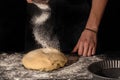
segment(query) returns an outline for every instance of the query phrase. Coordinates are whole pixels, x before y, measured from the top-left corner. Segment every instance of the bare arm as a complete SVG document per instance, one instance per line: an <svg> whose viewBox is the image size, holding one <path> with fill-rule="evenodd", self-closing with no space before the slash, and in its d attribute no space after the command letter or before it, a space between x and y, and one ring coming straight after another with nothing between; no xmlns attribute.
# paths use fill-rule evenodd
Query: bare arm
<svg viewBox="0 0 120 80"><path fill-rule="evenodd" d="M92 5L91 10L88 21L86 27L87 28L89 28L93 30L98 31L98 28L103 14L105 8L108 0L92 0Z"/></svg>
<svg viewBox="0 0 120 80"><path fill-rule="evenodd" d="M108 0L92 0L92 5L89 17L85 28L89 28L87 29L86 29L82 32L81 36L78 41L78 42L73 50L73 52L78 52L79 55L86 56L90 56L95 54L97 42L97 34L95 33L97 33L100 22L105 8Z"/></svg>

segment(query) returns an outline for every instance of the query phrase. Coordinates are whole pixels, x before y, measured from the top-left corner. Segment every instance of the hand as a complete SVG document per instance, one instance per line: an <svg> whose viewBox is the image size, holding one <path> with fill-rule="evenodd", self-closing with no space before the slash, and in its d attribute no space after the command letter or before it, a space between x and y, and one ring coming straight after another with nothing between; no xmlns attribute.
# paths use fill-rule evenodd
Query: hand
<svg viewBox="0 0 120 80"><path fill-rule="evenodd" d="M27 0L28 3L32 3L32 0Z"/></svg>
<svg viewBox="0 0 120 80"><path fill-rule="evenodd" d="M78 55L87 56L91 56L95 54L97 41L97 34L94 32L88 30L84 30L82 33L80 38L77 43L72 52L78 52Z"/></svg>

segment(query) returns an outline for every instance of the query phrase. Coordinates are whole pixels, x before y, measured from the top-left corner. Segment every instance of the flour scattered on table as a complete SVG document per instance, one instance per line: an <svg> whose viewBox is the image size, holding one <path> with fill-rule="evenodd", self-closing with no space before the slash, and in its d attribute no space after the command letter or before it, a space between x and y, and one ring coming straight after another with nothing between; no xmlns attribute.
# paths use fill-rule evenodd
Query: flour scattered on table
<svg viewBox="0 0 120 80"><path fill-rule="evenodd" d="M90 79L92 78L92 74L90 74L87 70L87 66L92 63L96 61L98 61L102 60L97 57L80 57L78 61L68 66L66 66L57 70L56 70L49 72L44 72L32 70L25 69L21 62L21 60L24 55L25 54L17 53L10 54L6 53L2 53L1 55L0 53L0 80L17 80L15 79L24 80L41 80L39 79L50 80L48 79L52 80L57 79L63 80L62 79L66 80L70 79L71 80L77 79L79 80Z"/></svg>

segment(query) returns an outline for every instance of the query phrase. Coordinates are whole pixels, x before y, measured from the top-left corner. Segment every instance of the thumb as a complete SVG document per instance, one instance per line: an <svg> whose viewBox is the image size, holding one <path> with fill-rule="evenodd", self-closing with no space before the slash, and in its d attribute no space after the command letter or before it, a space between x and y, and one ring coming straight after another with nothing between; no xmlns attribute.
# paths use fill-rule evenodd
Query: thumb
<svg viewBox="0 0 120 80"><path fill-rule="evenodd" d="M79 42L78 42L72 51L72 53L78 52L77 51L79 46Z"/></svg>

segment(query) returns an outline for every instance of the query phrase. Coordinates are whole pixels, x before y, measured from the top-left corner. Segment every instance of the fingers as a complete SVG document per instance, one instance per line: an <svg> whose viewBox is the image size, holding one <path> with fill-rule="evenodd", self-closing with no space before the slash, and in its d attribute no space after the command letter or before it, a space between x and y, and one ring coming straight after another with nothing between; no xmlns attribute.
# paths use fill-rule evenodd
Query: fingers
<svg viewBox="0 0 120 80"><path fill-rule="evenodd" d="M76 46L75 46L72 52L73 53L77 52L77 51L79 47L79 40Z"/></svg>
<svg viewBox="0 0 120 80"><path fill-rule="evenodd" d="M86 41L84 44L83 55L84 56L88 56L89 45Z"/></svg>
<svg viewBox="0 0 120 80"><path fill-rule="evenodd" d="M92 47L89 47L87 56L91 56L92 52Z"/></svg>
<svg viewBox="0 0 120 80"><path fill-rule="evenodd" d="M94 55L96 50L95 46L92 50L92 55Z"/></svg>
<svg viewBox="0 0 120 80"><path fill-rule="evenodd" d="M80 57L83 53L84 48L83 43L79 43L78 55L80 55Z"/></svg>
<svg viewBox="0 0 120 80"><path fill-rule="evenodd" d="M95 44L91 43L84 42L80 42L78 48L78 54L81 56L87 56L85 57L89 56L87 57L94 55L95 53L96 48Z"/></svg>
<svg viewBox="0 0 120 80"><path fill-rule="evenodd" d="M80 38L81 39L79 39L77 44L73 50L73 52L78 52L78 55L83 56L91 56L95 54L96 48L97 39L96 34L94 34L86 31L84 32L83 32Z"/></svg>
<svg viewBox="0 0 120 80"><path fill-rule="evenodd" d="M88 51L87 56L91 56L95 54L95 46L90 46Z"/></svg>

